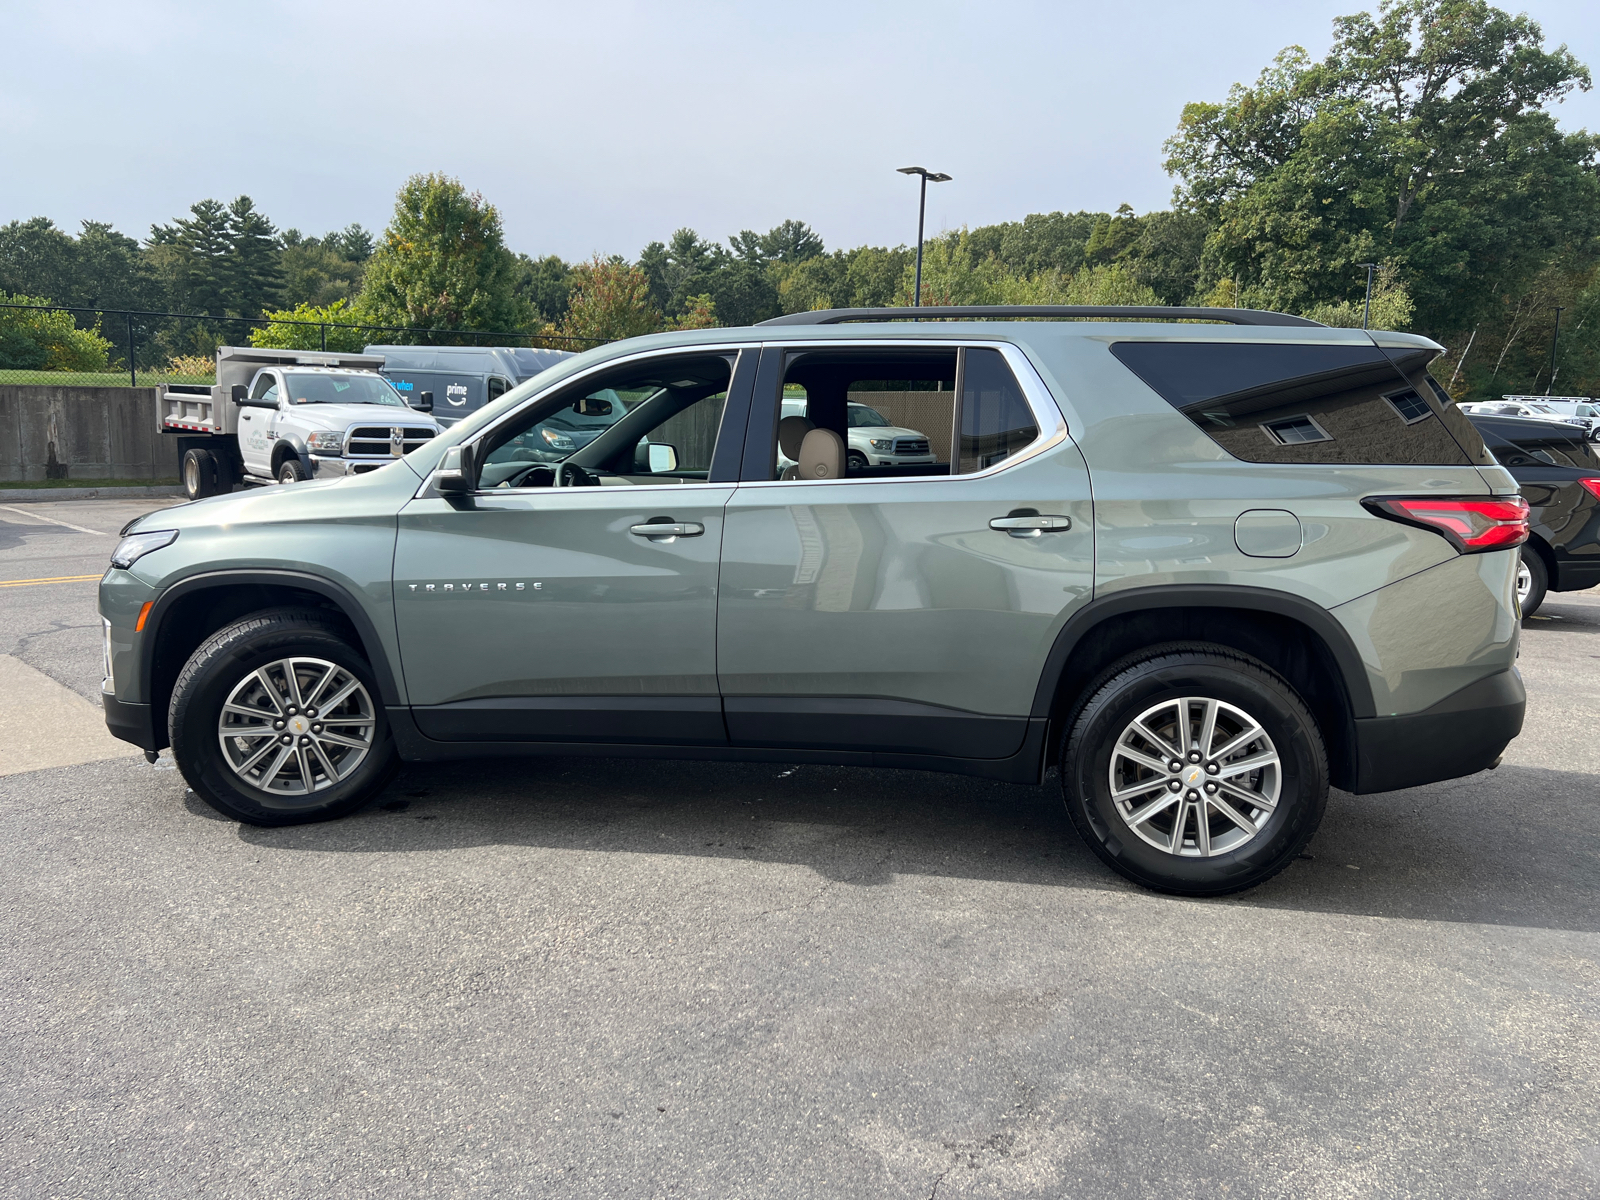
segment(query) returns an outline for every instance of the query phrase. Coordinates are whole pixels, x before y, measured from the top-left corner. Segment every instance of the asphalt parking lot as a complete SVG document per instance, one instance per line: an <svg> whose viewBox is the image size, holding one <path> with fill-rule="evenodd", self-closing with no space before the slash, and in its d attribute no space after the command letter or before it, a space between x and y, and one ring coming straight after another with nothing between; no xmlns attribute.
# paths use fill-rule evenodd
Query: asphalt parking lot
<svg viewBox="0 0 1600 1200"><path fill-rule="evenodd" d="M5 506L0 497L0 913L0 1196L19 1197L1007 1196L1596 1196L1600 1187L1600 593L1554 595L1523 638L1528 724L1497 772L1382 796L1335 795L1309 856L1257 891L1213 902L1155 897L1111 877L1074 838L1055 791L910 772L576 759L407 768L373 808L339 823L268 832L227 823L189 794L176 770L97 734L100 652L94 588L121 523L153 502Z"/></svg>

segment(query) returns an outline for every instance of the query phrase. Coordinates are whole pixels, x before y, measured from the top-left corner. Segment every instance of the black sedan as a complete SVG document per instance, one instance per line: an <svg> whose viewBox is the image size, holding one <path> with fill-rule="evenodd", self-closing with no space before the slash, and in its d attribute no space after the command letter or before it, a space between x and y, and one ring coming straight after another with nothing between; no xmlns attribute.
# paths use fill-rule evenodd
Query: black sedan
<svg viewBox="0 0 1600 1200"><path fill-rule="evenodd" d="M1469 418L1495 457L1516 478L1530 507L1531 537L1523 547L1518 589L1524 617L1537 610L1548 591L1575 591L1600 585L1600 458L1579 429L1539 420L1471 414Z"/></svg>

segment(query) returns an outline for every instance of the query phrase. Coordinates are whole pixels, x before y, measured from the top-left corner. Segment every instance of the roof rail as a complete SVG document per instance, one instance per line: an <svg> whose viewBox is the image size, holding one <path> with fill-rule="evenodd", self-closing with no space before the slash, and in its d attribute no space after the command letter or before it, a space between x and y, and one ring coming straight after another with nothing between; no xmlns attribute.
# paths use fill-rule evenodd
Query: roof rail
<svg viewBox="0 0 1600 1200"><path fill-rule="evenodd" d="M1256 310L1208 307L1027 305L972 305L968 306L944 306L832 309L782 315L759 323L763 325L818 325L915 319L1097 318L1116 320L1131 319L1177 321L1206 320L1245 326L1325 327L1320 322L1287 314Z"/></svg>

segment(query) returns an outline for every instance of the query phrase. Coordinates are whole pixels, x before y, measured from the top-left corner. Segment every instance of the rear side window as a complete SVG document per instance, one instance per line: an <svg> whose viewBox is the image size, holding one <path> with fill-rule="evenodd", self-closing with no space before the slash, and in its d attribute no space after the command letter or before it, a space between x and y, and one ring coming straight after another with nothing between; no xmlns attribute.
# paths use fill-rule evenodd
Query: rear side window
<svg viewBox="0 0 1600 1200"><path fill-rule="evenodd" d="M958 473L981 471L1000 462L1032 442L1039 436L1038 426L1014 376L998 349L970 348L965 351L961 382L961 426Z"/></svg>
<svg viewBox="0 0 1600 1200"><path fill-rule="evenodd" d="M1112 345L1113 355L1235 458L1261 463L1467 465L1474 460L1445 422L1439 397L1423 378L1407 378L1380 348L1373 346L1129 341ZM1481 440L1463 418L1456 414L1481 453Z"/></svg>

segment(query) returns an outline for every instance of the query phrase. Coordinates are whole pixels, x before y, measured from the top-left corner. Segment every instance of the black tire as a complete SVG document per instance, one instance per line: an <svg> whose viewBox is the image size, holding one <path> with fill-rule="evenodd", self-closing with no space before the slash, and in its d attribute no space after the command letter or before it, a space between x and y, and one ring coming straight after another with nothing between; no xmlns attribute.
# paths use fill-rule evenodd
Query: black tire
<svg viewBox="0 0 1600 1200"><path fill-rule="evenodd" d="M852 470L863 469L869 466L869 461L865 455L858 451L847 451L846 461L847 469Z"/></svg>
<svg viewBox="0 0 1600 1200"><path fill-rule="evenodd" d="M1521 549L1518 588L1520 595L1524 583L1521 570L1527 571L1526 596L1519 596L1521 615L1525 619L1536 613L1544 601L1548 591L1548 570L1542 556L1537 549L1525 543Z"/></svg>
<svg viewBox="0 0 1600 1200"><path fill-rule="evenodd" d="M1148 648L1111 666L1091 684L1065 731L1060 759L1063 793L1071 819L1086 843L1108 866L1133 882L1157 891L1190 896L1224 895L1254 887L1278 873L1302 851L1320 825L1328 795L1328 765L1323 739L1308 709L1287 682L1259 661L1226 647L1203 643L1176 643ZM1219 701L1215 729L1221 732L1231 710L1255 721L1277 754L1276 805L1255 818L1253 835L1212 809L1205 760L1192 792L1181 776L1145 775L1159 789L1181 782L1176 796L1160 789L1138 798L1156 812L1137 833L1112 796L1113 754L1125 766L1117 745L1137 717L1160 705L1182 699ZM1207 844L1218 839L1218 851L1202 858L1198 817L1207 820ZM1181 823L1174 839L1172 808L1161 814L1157 799L1176 806ZM1179 853L1157 847L1147 837L1176 841ZM1242 775L1245 780L1266 779L1270 768ZM1193 857L1183 833L1193 829ZM1265 743L1252 742L1236 753L1247 753ZM1199 715L1205 708L1185 704L1183 709ZM1186 798L1200 796L1198 811ZM1246 839L1230 849L1228 839Z"/></svg>
<svg viewBox="0 0 1600 1200"><path fill-rule="evenodd" d="M278 483L286 485L301 482L308 478L307 474L298 456L291 455L284 458L277 469L276 476Z"/></svg>
<svg viewBox="0 0 1600 1200"><path fill-rule="evenodd" d="M209 450L201 448L191 448L184 453L181 465L181 476L186 497L192 501L218 494L218 463Z"/></svg>
<svg viewBox="0 0 1600 1200"><path fill-rule="evenodd" d="M399 766L376 681L368 664L323 612L304 609L276 609L253 614L213 634L193 653L175 684L169 710L169 725L174 761L195 793L224 815L254 826L280 826L337 818L364 806L384 788ZM289 658L319 660L345 671L364 688L372 719L370 747L346 777L299 796L261 789L240 775L226 756L219 727L228 697L254 673ZM288 784L301 777L295 764L290 762ZM253 743L250 748L279 740L275 733ZM305 715L328 717L312 708Z"/></svg>

